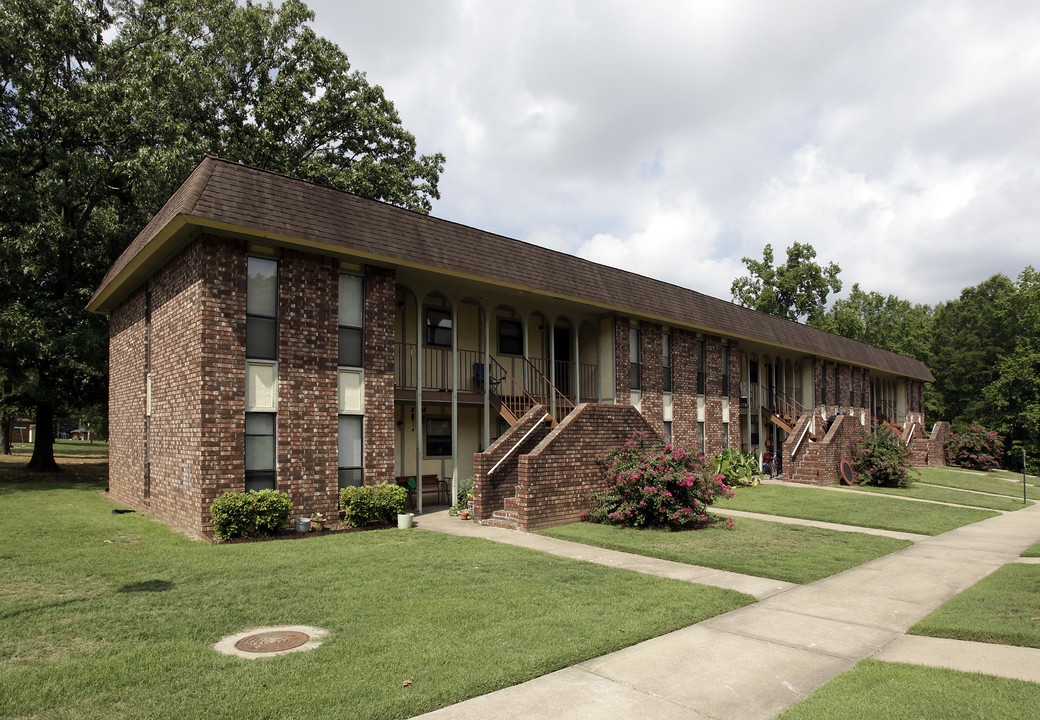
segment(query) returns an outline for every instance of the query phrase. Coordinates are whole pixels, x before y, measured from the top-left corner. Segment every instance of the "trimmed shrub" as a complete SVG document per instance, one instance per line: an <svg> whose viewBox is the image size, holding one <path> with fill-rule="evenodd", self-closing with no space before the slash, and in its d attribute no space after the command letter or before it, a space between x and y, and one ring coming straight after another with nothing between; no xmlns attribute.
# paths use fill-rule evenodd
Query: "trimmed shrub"
<svg viewBox="0 0 1040 720"><path fill-rule="evenodd" d="M741 486L749 487L758 485L761 480L762 473L758 462L754 455L742 453L736 449L730 448L724 450L717 456L712 459L712 468L714 473L723 477L725 483L732 487Z"/></svg>
<svg viewBox="0 0 1040 720"><path fill-rule="evenodd" d="M373 486L348 487L340 489L339 507L345 511L344 521L348 526L357 527L374 523L393 523L397 514L404 511L407 501L407 490L394 484L380 484Z"/></svg>
<svg viewBox="0 0 1040 720"><path fill-rule="evenodd" d="M224 540L239 537L264 537L276 533L287 521L291 506L291 500L287 493L267 489L258 491L240 492L229 491L212 502L211 511L215 537Z"/></svg>
<svg viewBox="0 0 1040 720"><path fill-rule="evenodd" d="M1003 437L993 430L988 430L980 425L971 425L966 432L951 434L946 443L946 451L949 462L953 465L974 470L985 471L999 468L999 461L1003 448Z"/></svg>
<svg viewBox="0 0 1040 720"><path fill-rule="evenodd" d="M664 444L650 439L646 433L637 432L631 439L605 456L608 472L605 490L592 495L592 508L581 515L585 521L644 528L649 527L667 527L673 529L691 529L707 526L716 520L707 509L717 498L732 498L732 489L721 476L713 472L709 462L678 444Z"/></svg>
<svg viewBox="0 0 1040 720"><path fill-rule="evenodd" d="M856 448L856 459L855 466L858 484L871 485L886 487L907 487L911 481L908 469L910 451L887 425L877 424L872 433L864 433Z"/></svg>

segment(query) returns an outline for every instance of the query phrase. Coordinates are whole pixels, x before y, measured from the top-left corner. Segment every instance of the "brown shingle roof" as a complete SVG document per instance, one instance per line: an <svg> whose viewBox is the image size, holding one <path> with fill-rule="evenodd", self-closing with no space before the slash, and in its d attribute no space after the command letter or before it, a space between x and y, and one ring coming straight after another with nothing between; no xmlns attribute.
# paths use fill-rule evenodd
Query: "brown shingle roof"
<svg viewBox="0 0 1040 720"><path fill-rule="evenodd" d="M183 224L217 227L280 240L343 250L394 263L447 272L591 304L622 313L659 319L665 323L692 327L721 335L766 343L928 381L935 379L924 364L917 360L673 285L534 245L327 188L207 156L116 261L87 306L94 311L109 311L142 280L146 257L165 257L177 248L154 249L141 253L154 242L159 247Z"/></svg>

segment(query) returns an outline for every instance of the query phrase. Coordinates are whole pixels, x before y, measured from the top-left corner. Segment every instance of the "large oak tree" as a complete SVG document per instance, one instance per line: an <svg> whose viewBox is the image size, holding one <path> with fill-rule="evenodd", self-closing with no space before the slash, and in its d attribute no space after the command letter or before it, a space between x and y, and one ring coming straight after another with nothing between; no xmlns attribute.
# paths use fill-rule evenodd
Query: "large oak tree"
<svg viewBox="0 0 1040 720"><path fill-rule="evenodd" d="M0 405L36 408L37 440L29 467L54 469L52 423L55 411L73 411L105 403L106 322L82 310L109 265L203 155L210 153L424 212L431 209L444 159L440 154L418 155L415 141L380 88L351 67L344 52L309 28L312 13L299 0L286 0L278 6L220 0L5 0L0 7L0 377L4 382Z"/></svg>

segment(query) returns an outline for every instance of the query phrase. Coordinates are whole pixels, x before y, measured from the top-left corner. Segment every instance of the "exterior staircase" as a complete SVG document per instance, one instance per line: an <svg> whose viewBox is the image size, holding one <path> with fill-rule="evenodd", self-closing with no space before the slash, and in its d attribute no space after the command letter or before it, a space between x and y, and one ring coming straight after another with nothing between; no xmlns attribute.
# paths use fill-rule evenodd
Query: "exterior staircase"
<svg viewBox="0 0 1040 720"><path fill-rule="evenodd" d="M507 422L511 427L532 408L538 405L543 405L548 409L552 419L553 428L576 407L528 358L524 360L527 378L526 384L515 378L494 358L490 356L489 361L491 368L489 388L489 396L491 404Z"/></svg>
<svg viewBox="0 0 1040 720"><path fill-rule="evenodd" d="M519 501L515 496L504 499L504 509L495 510L490 518L481 521L482 525L514 530L518 529L519 521L519 514L518 509Z"/></svg>

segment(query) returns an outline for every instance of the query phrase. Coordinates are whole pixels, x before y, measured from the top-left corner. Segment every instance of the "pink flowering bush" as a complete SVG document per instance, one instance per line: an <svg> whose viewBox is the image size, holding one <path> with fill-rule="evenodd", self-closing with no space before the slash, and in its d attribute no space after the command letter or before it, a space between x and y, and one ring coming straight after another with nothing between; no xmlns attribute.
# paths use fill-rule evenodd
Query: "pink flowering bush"
<svg viewBox="0 0 1040 720"><path fill-rule="evenodd" d="M734 493L723 477L713 472L709 461L678 444L665 444L655 440L645 433L637 433L628 441L605 456L608 472L605 490L592 495L592 508L581 515L585 521L645 528L695 529L715 522L715 517L708 512L709 506L718 498L731 498ZM726 527L733 527L730 519Z"/></svg>
<svg viewBox="0 0 1040 720"><path fill-rule="evenodd" d="M1003 437L993 430L988 430L980 425L973 425L963 433L956 433L949 436L946 445L947 458L952 465L975 470L986 471L999 468L999 459L1003 449Z"/></svg>
<svg viewBox="0 0 1040 720"><path fill-rule="evenodd" d="M912 482L908 471L910 451L887 425L879 424L874 427L874 433L865 433L857 445L855 467L858 484L871 485L886 487L906 487Z"/></svg>

